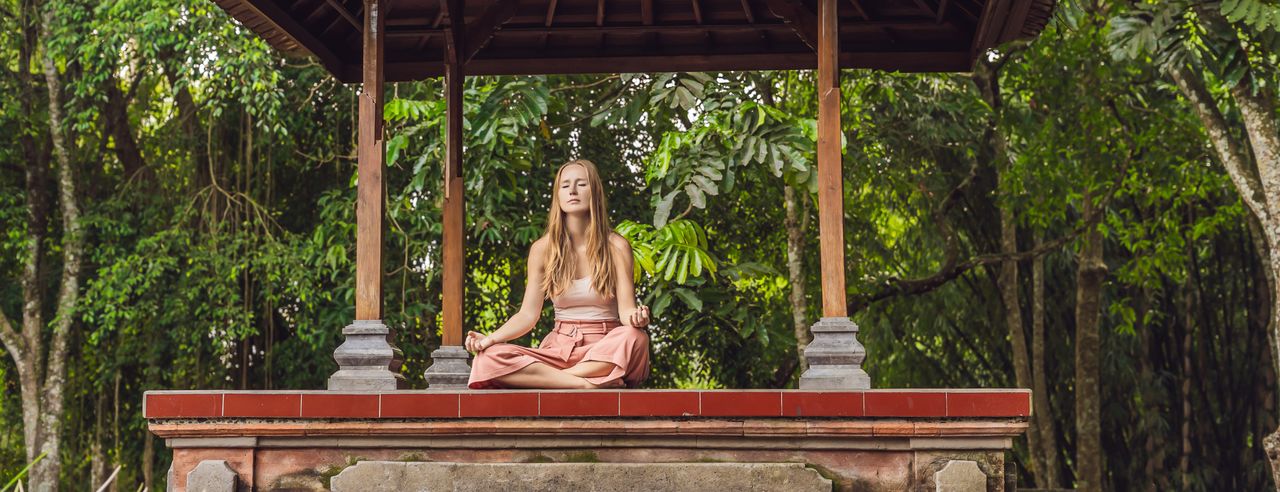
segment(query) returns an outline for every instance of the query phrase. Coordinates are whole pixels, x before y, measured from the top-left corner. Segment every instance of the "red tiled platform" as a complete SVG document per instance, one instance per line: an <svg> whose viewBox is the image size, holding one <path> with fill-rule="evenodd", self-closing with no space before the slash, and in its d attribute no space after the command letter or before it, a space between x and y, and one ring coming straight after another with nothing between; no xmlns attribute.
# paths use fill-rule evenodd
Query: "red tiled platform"
<svg viewBox="0 0 1280 492"><path fill-rule="evenodd" d="M470 391L448 392L408 391L355 393L319 391L150 391L145 394L144 416L150 419L209 418L352 418L365 419L529 417L779 417L962 418L982 417L1001 418L1029 417L1031 410L1030 391L1018 389L938 389L934 390L878 390L831 392L788 390L712 390L550 391Z"/></svg>

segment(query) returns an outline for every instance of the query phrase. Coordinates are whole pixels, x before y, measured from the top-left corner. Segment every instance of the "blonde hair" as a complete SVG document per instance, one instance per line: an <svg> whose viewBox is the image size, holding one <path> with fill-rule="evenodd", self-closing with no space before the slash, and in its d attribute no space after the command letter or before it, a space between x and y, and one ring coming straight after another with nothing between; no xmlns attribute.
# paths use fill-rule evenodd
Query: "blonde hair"
<svg viewBox="0 0 1280 492"><path fill-rule="evenodd" d="M542 280L542 288L548 297L559 296L576 278L576 266L570 259L574 258L574 253L568 232L564 224L564 213L561 209L559 199L561 174L570 166L582 166L586 171L588 183L592 191L588 204L589 224L586 236L586 260L591 269L591 287L606 298L614 296L616 277L609 241L612 228L608 217L603 185L597 168L590 160L576 159L563 164L556 172L549 215L544 237L549 239L551 245L547 250L544 274Z"/></svg>

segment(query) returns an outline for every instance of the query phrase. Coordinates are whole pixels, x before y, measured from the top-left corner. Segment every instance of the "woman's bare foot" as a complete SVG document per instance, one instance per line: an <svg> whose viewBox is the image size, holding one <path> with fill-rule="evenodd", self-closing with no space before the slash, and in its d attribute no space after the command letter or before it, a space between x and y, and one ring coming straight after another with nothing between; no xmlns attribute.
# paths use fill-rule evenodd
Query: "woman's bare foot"
<svg viewBox="0 0 1280 492"><path fill-rule="evenodd" d="M584 378L583 381L585 384L584 389L609 389L625 387L625 382L620 379L614 379L598 385Z"/></svg>

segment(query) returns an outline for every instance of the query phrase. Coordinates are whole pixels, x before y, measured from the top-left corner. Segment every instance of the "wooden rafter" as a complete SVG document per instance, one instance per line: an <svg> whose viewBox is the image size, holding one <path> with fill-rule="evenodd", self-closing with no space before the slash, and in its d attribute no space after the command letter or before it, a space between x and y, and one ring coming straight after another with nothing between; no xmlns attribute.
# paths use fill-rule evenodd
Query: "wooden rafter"
<svg viewBox="0 0 1280 492"><path fill-rule="evenodd" d="M792 28L805 44L816 50L818 45L817 16L798 0L769 0L768 5L771 11L777 16L783 19L786 24Z"/></svg>
<svg viewBox="0 0 1280 492"><path fill-rule="evenodd" d="M915 5L918 7L931 17L936 17L936 12L923 0L914 0Z"/></svg>
<svg viewBox="0 0 1280 492"><path fill-rule="evenodd" d="M939 24L941 23L945 17L949 0L940 0L940 2L935 22Z"/></svg>
<svg viewBox="0 0 1280 492"><path fill-rule="evenodd" d="M852 5L860 17L870 22L871 18L861 4L859 0L849 0Z"/></svg>
<svg viewBox="0 0 1280 492"><path fill-rule="evenodd" d="M612 26L597 27L592 25L584 26L564 26L548 28L540 26L525 27L519 26L502 28L501 32L516 35L545 35L555 33L570 35L588 35L597 36L603 33L631 34L640 33L696 34L706 32L716 33L737 32L777 32L794 33L792 28L784 24L683 24L679 25L648 25ZM935 26L932 20L927 21L890 21L868 22L844 25L839 28L843 32L882 32L886 29L911 30L919 28L924 25ZM420 28L388 29L387 34L389 38L423 37L437 34L442 31ZM949 21L942 25L952 25Z"/></svg>
<svg viewBox="0 0 1280 492"><path fill-rule="evenodd" d="M741 5L743 9L745 17L748 23L755 23L754 15L751 8L748 0L740 0Z"/></svg>
<svg viewBox="0 0 1280 492"><path fill-rule="evenodd" d="M604 26L605 8L605 0L597 0L597 5L596 26Z"/></svg>
<svg viewBox="0 0 1280 492"><path fill-rule="evenodd" d="M702 12L699 0L691 0L693 15L697 24L703 24L703 19Z"/></svg>
<svg viewBox="0 0 1280 492"><path fill-rule="evenodd" d="M557 4L557 0L551 0L548 5L545 20L545 26L550 27L553 23L556 11Z"/></svg>
<svg viewBox="0 0 1280 492"><path fill-rule="evenodd" d="M654 17L653 0L641 0L640 9L641 7L641 19L643 25L652 25L654 22Z"/></svg>
<svg viewBox="0 0 1280 492"><path fill-rule="evenodd" d="M339 73L342 69L342 64L340 60L329 47L298 23L292 16L272 0L244 0L243 4L254 12L256 16L266 22L270 23L275 30L286 34L317 57L323 66L334 73Z"/></svg>
<svg viewBox="0 0 1280 492"><path fill-rule="evenodd" d="M495 32L501 29L503 24L512 18L516 12L518 0L496 0L476 21L465 26L465 39L463 56L461 61L465 63L475 56L481 48L491 40Z"/></svg>
<svg viewBox="0 0 1280 492"><path fill-rule="evenodd" d="M353 14L348 11L345 7L336 0L325 0L328 5L333 9L342 17L346 19L352 26L358 32L362 30L361 23L357 20Z"/></svg>

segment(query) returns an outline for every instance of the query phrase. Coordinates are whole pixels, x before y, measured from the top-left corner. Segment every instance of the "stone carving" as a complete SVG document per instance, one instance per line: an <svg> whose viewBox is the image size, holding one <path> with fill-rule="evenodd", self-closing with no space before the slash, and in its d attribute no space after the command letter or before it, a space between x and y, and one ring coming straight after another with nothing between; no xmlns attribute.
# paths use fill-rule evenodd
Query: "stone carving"
<svg viewBox="0 0 1280 492"><path fill-rule="evenodd" d="M393 345L394 333L379 320L357 320L343 329L345 340L333 353L340 369L330 377L328 383L328 390L394 390L406 387L405 379L399 372L403 358L400 350Z"/></svg>
<svg viewBox="0 0 1280 492"><path fill-rule="evenodd" d="M987 475L980 469L975 461L963 460L950 460L942 469L935 473L934 478L937 492L987 492Z"/></svg>
<svg viewBox="0 0 1280 492"><path fill-rule="evenodd" d="M813 492L831 492L832 482L800 463L524 463L488 464L361 461L330 480L333 492L429 491L486 492L501 490L505 492L571 490L582 492L626 490L643 490L647 492L705 492L711 490Z"/></svg>
<svg viewBox="0 0 1280 492"><path fill-rule="evenodd" d="M858 326L847 317L829 317L821 319L810 328L814 338L804 352L810 366L802 375L799 382L799 389L827 390L870 389L870 376L860 367L866 356L865 347L857 340Z"/></svg>
<svg viewBox="0 0 1280 492"><path fill-rule="evenodd" d="M199 463L187 476L186 491L191 492L235 492L237 483L237 474L225 460L206 460Z"/></svg>
<svg viewBox="0 0 1280 492"><path fill-rule="evenodd" d="M466 389L470 373L470 368L468 363L469 355L463 346L442 346L431 353L432 365L423 373L428 385L428 389L441 390Z"/></svg>

